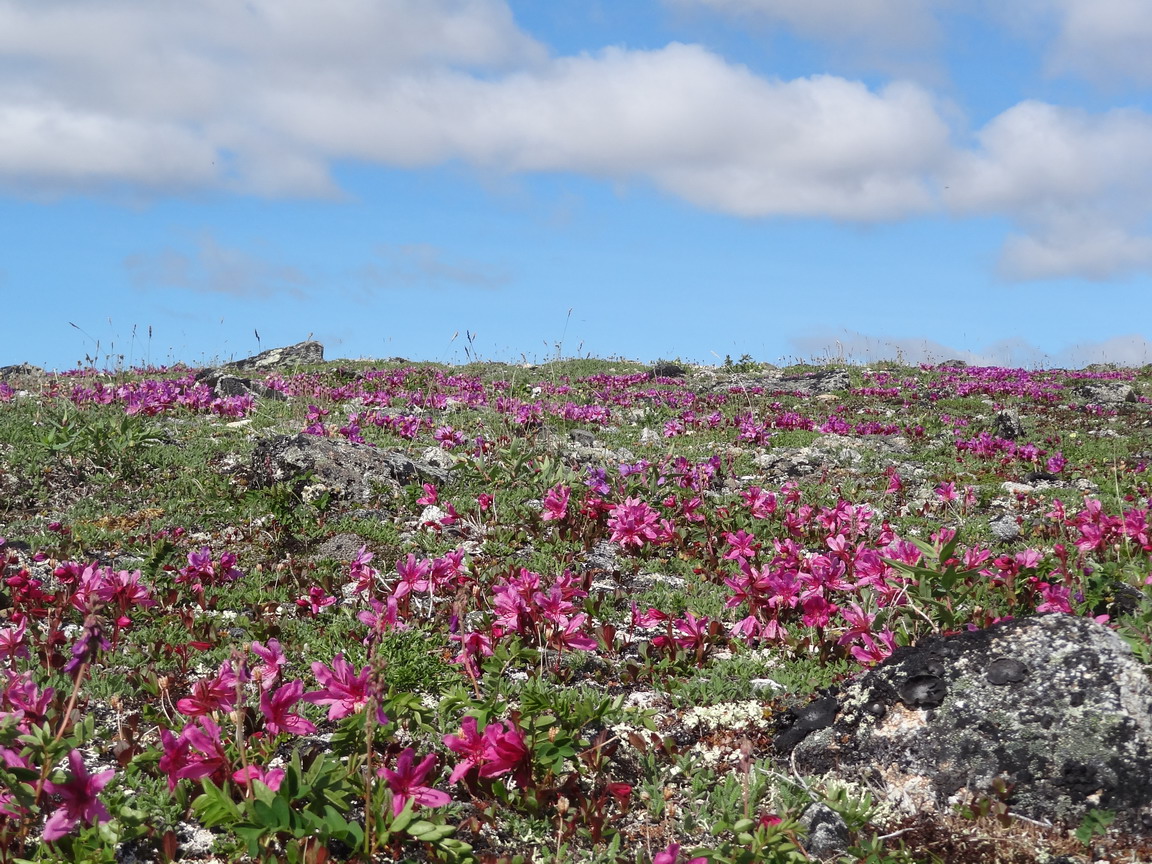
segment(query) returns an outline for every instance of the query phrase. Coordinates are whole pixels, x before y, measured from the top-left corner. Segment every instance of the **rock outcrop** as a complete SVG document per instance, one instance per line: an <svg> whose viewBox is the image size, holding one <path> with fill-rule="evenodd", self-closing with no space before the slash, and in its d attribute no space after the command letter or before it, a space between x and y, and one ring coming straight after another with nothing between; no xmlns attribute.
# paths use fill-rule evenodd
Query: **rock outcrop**
<svg viewBox="0 0 1152 864"><path fill-rule="evenodd" d="M1114 406L1129 402L1137 402L1137 395L1132 386L1122 381L1108 380L1086 382L1077 387L1073 391L1083 404L1091 404L1107 406Z"/></svg>
<svg viewBox="0 0 1152 864"><path fill-rule="evenodd" d="M256 397L282 400L287 398L277 390L242 373L255 373L259 374L280 370L293 370L303 365L323 363L323 345L315 341L305 341L294 345L271 349L250 357L203 370L197 374L196 380L211 387L218 398L251 394Z"/></svg>
<svg viewBox="0 0 1152 864"><path fill-rule="evenodd" d="M1111 629L1091 619L1060 614L1001 622L985 630L929 638L914 647L898 649L889 659L841 690L801 708L792 727L777 736L776 749L791 754L798 772L867 783L886 801L906 813L951 811L952 806L990 793L998 781L1009 790L1007 802L1013 811L1034 819L1078 823L1092 808L1115 811L1118 824L1138 833L1152 834L1152 684L1128 647Z"/></svg>
<svg viewBox="0 0 1152 864"><path fill-rule="evenodd" d="M247 358L222 365L219 369L227 373L244 372L265 372L279 369L297 367L303 365L318 364L324 362L324 352L323 345L316 341L306 341L292 345L271 349Z"/></svg>
<svg viewBox="0 0 1152 864"><path fill-rule="evenodd" d="M449 481L449 471L413 459L399 452L383 450L366 445L300 433L295 435L275 435L258 442L253 452L249 471L251 488L263 488L281 482L291 484L296 494L302 494L306 486L321 486L334 497L364 503L375 499L383 488L396 493L400 487L416 483L428 482L440 485Z"/></svg>

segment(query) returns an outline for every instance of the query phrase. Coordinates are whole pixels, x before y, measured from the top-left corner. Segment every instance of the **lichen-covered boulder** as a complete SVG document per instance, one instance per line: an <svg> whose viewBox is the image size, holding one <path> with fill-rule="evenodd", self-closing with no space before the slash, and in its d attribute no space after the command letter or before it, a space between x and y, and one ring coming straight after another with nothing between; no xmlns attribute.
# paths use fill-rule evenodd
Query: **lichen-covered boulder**
<svg viewBox="0 0 1152 864"><path fill-rule="evenodd" d="M224 364L218 369L229 372L264 372L280 369L322 363L324 359L323 345L316 341L306 341L297 344L271 349L250 357Z"/></svg>
<svg viewBox="0 0 1152 864"><path fill-rule="evenodd" d="M1085 383L1075 388L1074 392L1080 399L1082 403L1114 406L1128 402L1137 402L1137 395L1132 386L1122 381L1110 380L1100 380Z"/></svg>
<svg viewBox="0 0 1152 864"><path fill-rule="evenodd" d="M249 484L254 488L262 488L278 483L289 483L297 494L303 494L306 487L320 487L334 497L364 503L375 499L382 490L398 491L401 486L424 482L443 484L449 480L449 471L415 460L401 453L346 441L305 434L291 435L273 435L259 442L254 449L249 471Z"/></svg>
<svg viewBox="0 0 1152 864"><path fill-rule="evenodd" d="M867 783L886 801L909 814L943 812L975 796L988 795L998 779L1008 785L1010 808L1027 817L1077 824L1091 808L1115 811L1119 825L1143 834L1152 831L1152 684L1130 649L1111 629L1091 619L1056 613L1000 623L984 630L926 639L915 647L898 649L888 660L831 696L826 696L799 712L797 724L777 736L777 749L791 754L797 770L806 775L821 775Z"/></svg>
<svg viewBox="0 0 1152 864"><path fill-rule="evenodd" d="M846 369L826 369L815 372L797 375L784 376L775 381L774 388L809 395L826 394L846 390L851 387L851 375Z"/></svg>

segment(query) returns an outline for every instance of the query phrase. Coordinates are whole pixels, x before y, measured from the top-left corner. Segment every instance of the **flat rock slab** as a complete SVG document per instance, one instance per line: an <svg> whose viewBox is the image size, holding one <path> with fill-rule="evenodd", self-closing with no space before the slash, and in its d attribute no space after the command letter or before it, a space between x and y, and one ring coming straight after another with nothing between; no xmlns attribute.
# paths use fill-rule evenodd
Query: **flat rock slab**
<svg viewBox="0 0 1152 864"><path fill-rule="evenodd" d="M410 458L402 453L384 450L366 445L301 433L296 435L274 435L257 443L252 455L250 486L260 488L283 482L291 484L298 495L306 485L320 484L336 498L365 502L374 500L382 489L396 491L402 486L425 482L441 485L449 480L449 471Z"/></svg>
<svg viewBox="0 0 1152 864"><path fill-rule="evenodd" d="M1008 783L1011 810L1029 817L1078 824L1091 808L1116 811L1118 825L1144 835L1152 832L1152 683L1125 643L1113 631L1091 619L1056 613L998 623L984 630L926 639L914 647L898 649L890 658L832 696L826 696L799 712L795 726L777 736L777 749L792 754L798 772L868 783L886 801L906 813L945 812L974 796L988 795L998 777Z"/></svg>

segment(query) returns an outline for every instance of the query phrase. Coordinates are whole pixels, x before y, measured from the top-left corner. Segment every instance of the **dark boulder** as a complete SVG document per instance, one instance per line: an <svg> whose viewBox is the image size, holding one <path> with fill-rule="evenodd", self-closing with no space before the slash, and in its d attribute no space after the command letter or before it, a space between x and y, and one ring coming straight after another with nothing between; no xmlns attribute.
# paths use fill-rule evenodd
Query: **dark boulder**
<svg viewBox="0 0 1152 864"><path fill-rule="evenodd" d="M1126 644L1113 631L1091 619L1058 613L998 623L984 630L924 639L915 647L898 649L890 658L840 690L832 707L827 696L814 703L821 721L800 735L795 725L777 738L777 748L791 752L799 773L867 783L883 799L907 813L949 812L954 805L990 793L998 780L1006 784L1010 809L1030 818L1078 823L1090 809L1116 811L1118 824L1138 833L1152 833L1152 684ZM834 707L834 722L824 724Z"/></svg>

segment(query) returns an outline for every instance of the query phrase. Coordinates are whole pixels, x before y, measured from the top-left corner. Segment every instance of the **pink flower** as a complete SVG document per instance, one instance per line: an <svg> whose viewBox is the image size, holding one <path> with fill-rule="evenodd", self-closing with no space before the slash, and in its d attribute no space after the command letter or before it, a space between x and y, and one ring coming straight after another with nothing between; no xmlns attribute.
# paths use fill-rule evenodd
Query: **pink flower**
<svg viewBox="0 0 1152 864"><path fill-rule="evenodd" d="M173 749L170 753L166 748L166 756L171 755L173 762L184 763L175 769L174 776L178 779L187 779L198 780L220 774L223 779L223 772L228 768L230 763L222 741L220 727L208 717L202 717L197 720L199 728L194 724L188 724L177 739L172 739ZM184 744L196 750L200 755L193 755L190 749L184 750Z"/></svg>
<svg viewBox="0 0 1152 864"><path fill-rule="evenodd" d="M277 791L286 775L285 770L280 768L269 769L256 765L249 765L232 773L232 779L238 783L246 783L250 780L260 782L273 791Z"/></svg>
<svg viewBox="0 0 1152 864"><path fill-rule="evenodd" d="M595 650L598 644L595 639L580 630L587 618L587 614L581 613L569 619L563 618L558 619L551 639L556 642L559 649Z"/></svg>
<svg viewBox="0 0 1152 864"><path fill-rule="evenodd" d="M303 681L296 680L284 685L274 692L265 689L260 698L260 708L265 718L265 728L271 733L288 732L292 734L305 734L317 731L314 724L299 714L291 713L291 709L302 699Z"/></svg>
<svg viewBox="0 0 1152 864"><path fill-rule="evenodd" d="M318 614L321 610L330 606L336 603L336 597L327 595L322 587L318 586L313 586L309 588L308 595L297 599L296 604L300 609L306 611L313 617Z"/></svg>
<svg viewBox="0 0 1152 864"><path fill-rule="evenodd" d="M1044 600L1036 608L1036 612L1059 612L1071 614L1073 610L1069 601L1071 591L1068 587L1041 582L1037 585Z"/></svg>
<svg viewBox="0 0 1152 864"><path fill-rule="evenodd" d="M25 638L26 637L27 621L22 617L17 626L0 629L0 659L15 658L29 658L29 653Z"/></svg>
<svg viewBox="0 0 1152 864"><path fill-rule="evenodd" d="M96 796L107 784L116 773L112 769L93 775L88 773L79 750L73 749L69 755L70 778L63 783L46 782L44 788L51 794L59 796L63 799L61 806L46 820L43 836L45 841L52 842L66 836L81 822L85 824L101 824L110 820L109 812Z"/></svg>
<svg viewBox="0 0 1152 864"><path fill-rule="evenodd" d="M488 724L483 733L479 734L475 717L467 716L461 721L461 735L444 735L443 742L448 748L464 758L452 771L448 782L457 783L474 768L481 778L494 778L513 771L526 769L528 751L523 734L513 724L506 722Z"/></svg>
<svg viewBox="0 0 1152 864"><path fill-rule="evenodd" d="M652 860L652 864L677 864L681 848L681 845L677 843L672 843L661 852L656 854ZM696 857L684 863L687 864L707 864L708 860L706 857Z"/></svg>
<svg viewBox="0 0 1152 864"><path fill-rule="evenodd" d="M554 520L563 520L567 515L569 501L571 492L570 488L562 484L557 484L548 491L544 499L541 519L545 521Z"/></svg>
<svg viewBox="0 0 1152 864"><path fill-rule="evenodd" d="M367 665L358 673L354 672L353 668L344 658L343 654L339 654L334 658L331 670L319 662L314 662L311 667L314 675L324 689L307 693L301 698L313 704L329 705L328 720L336 720L357 713L366 706L371 695L372 687L370 680L371 669Z"/></svg>
<svg viewBox="0 0 1152 864"><path fill-rule="evenodd" d="M432 570L432 564L426 559L417 559L414 554L409 553L403 561L397 561L395 568L400 578L394 589L394 594L397 599L401 599L411 592L426 592L429 587L428 579Z"/></svg>
<svg viewBox="0 0 1152 864"><path fill-rule="evenodd" d="M646 542L652 542L659 537L656 525L659 518L659 513L641 500L634 498L627 498L622 504L614 505L611 509L607 527L612 529L611 541L625 547L633 545L640 549Z"/></svg>
<svg viewBox="0 0 1152 864"><path fill-rule="evenodd" d="M777 503L775 494L766 492L758 486L753 486L741 494L754 518L767 518L775 512Z"/></svg>
<svg viewBox="0 0 1152 864"><path fill-rule="evenodd" d="M273 638L268 640L267 647L258 642L251 643L250 649L264 661L264 665L257 667L253 672L253 678L259 682L262 689L267 689L273 686L278 679L282 668L287 664L287 659L277 639Z"/></svg>
<svg viewBox="0 0 1152 864"><path fill-rule="evenodd" d="M230 711L235 703L238 679L229 661L224 661L216 678L210 679L201 679L194 684L191 695L177 701L176 706L179 711L193 717L212 713L219 710Z"/></svg>
<svg viewBox="0 0 1152 864"><path fill-rule="evenodd" d="M955 490L954 482L945 482L936 488L935 492L940 501L945 503L957 500L958 496Z"/></svg>
<svg viewBox="0 0 1152 864"><path fill-rule="evenodd" d="M730 548L723 556L727 560L749 559L755 557L758 547L755 536L741 530L735 533L725 532L723 535Z"/></svg>
<svg viewBox="0 0 1152 864"><path fill-rule="evenodd" d="M426 807L439 807L448 804L451 799L450 795L442 791L423 785L425 778L435 767L438 758L433 754L429 754L417 765L413 766L414 752L412 748L407 748L398 757L395 771L382 766L376 774L385 779L393 795L392 808L394 817L403 811L409 800Z"/></svg>

